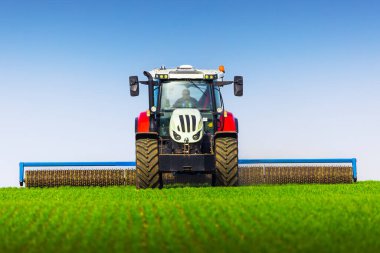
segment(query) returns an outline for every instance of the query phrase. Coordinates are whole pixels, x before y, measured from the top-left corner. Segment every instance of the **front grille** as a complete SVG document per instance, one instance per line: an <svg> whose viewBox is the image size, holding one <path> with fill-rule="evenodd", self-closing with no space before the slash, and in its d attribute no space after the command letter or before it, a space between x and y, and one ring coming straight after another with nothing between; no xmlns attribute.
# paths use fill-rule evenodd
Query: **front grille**
<svg viewBox="0 0 380 253"><path fill-rule="evenodd" d="M184 116L182 115L181 115L179 117L181 125L181 130L179 131L183 132L187 132L185 130Z"/></svg>
<svg viewBox="0 0 380 253"><path fill-rule="evenodd" d="M193 131L192 129L193 133L195 131L196 123L196 119L195 115L193 115L191 116L192 120L192 127Z"/></svg>
<svg viewBox="0 0 380 253"><path fill-rule="evenodd" d="M190 116L189 115L185 115L186 121L186 128L187 132L190 132Z"/></svg>
<svg viewBox="0 0 380 253"><path fill-rule="evenodd" d="M194 115L179 115L180 124L181 125L177 126L178 131L190 133L190 132L194 132L196 129L196 116Z"/></svg>

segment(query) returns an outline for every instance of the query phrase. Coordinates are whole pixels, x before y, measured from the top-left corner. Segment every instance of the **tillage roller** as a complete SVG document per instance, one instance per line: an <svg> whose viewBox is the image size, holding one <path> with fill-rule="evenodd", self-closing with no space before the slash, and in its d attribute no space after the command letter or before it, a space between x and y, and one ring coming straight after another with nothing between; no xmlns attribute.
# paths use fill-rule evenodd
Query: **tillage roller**
<svg viewBox="0 0 380 253"><path fill-rule="evenodd" d="M162 188L164 184L177 183L191 183L209 184L216 186L231 186L257 184L313 183L349 183L356 180L356 159L283 159L261 160L239 160L238 144L239 126L237 117L225 108L221 90L224 86L233 85L234 96L243 96L243 76L235 76L232 81L224 80L225 68L221 65L217 70L197 69L190 65L182 65L176 68L167 68L163 66L143 73L147 80L139 81L138 76L129 76L130 93L131 97L139 96L140 84L147 86L149 107L135 118L135 138L136 162L72 163L20 163L20 183L30 187L59 186L63 185L80 186L136 185L137 189Z"/></svg>
<svg viewBox="0 0 380 253"><path fill-rule="evenodd" d="M240 160L238 170L238 185L279 184L297 183L302 184L316 183L321 184L346 183L351 183L356 181L356 159L268 159L266 160L258 159L252 160ZM20 186L24 185L27 187L46 187L69 186L101 186L124 185L136 185L136 171L134 162L99 162L87 163L20 163ZM212 176L209 174L186 174L164 173L163 178L164 184L203 185L212 185Z"/></svg>

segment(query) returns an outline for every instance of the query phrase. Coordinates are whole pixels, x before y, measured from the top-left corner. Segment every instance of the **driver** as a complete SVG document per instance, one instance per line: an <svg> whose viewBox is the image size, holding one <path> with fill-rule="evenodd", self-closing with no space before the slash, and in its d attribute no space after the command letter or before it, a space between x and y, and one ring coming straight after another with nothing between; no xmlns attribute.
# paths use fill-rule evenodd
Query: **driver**
<svg viewBox="0 0 380 253"><path fill-rule="evenodd" d="M180 98L174 103L173 107L177 107L176 108L180 107L184 108L189 107L197 107L198 101L194 98L190 96L190 92L189 89L185 88L182 92L182 98Z"/></svg>

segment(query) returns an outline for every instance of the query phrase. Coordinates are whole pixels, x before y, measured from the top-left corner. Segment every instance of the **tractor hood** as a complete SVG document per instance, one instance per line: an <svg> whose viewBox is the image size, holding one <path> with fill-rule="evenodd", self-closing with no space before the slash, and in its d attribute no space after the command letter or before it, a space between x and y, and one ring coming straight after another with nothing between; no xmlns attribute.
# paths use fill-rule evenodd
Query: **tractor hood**
<svg viewBox="0 0 380 253"><path fill-rule="evenodd" d="M203 123L201 114L199 110L195 109L184 108L182 109L175 109L172 114L170 121L170 136L175 142L180 143L194 143L198 142L202 139L203 133Z"/></svg>

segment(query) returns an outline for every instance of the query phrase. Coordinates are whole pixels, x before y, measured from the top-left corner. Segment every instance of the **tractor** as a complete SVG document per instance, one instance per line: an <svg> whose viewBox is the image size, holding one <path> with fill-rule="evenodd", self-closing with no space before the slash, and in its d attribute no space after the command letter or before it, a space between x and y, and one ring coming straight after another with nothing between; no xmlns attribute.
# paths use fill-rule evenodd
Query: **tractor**
<svg viewBox="0 0 380 253"><path fill-rule="evenodd" d="M129 76L130 96L139 96L139 84L147 85L149 97L149 110L142 112L135 118L136 163L136 188L141 189L163 187L163 173L184 174L211 174L212 185L227 186L238 186L238 121L231 112L225 110L220 88L226 85L234 84L234 96L243 96L243 76L235 76L233 81L224 81L224 66L219 66L218 70L207 70L197 69L190 65L182 65L176 68L168 68L164 67L142 72L148 81L139 81L138 76Z"/></svg>

